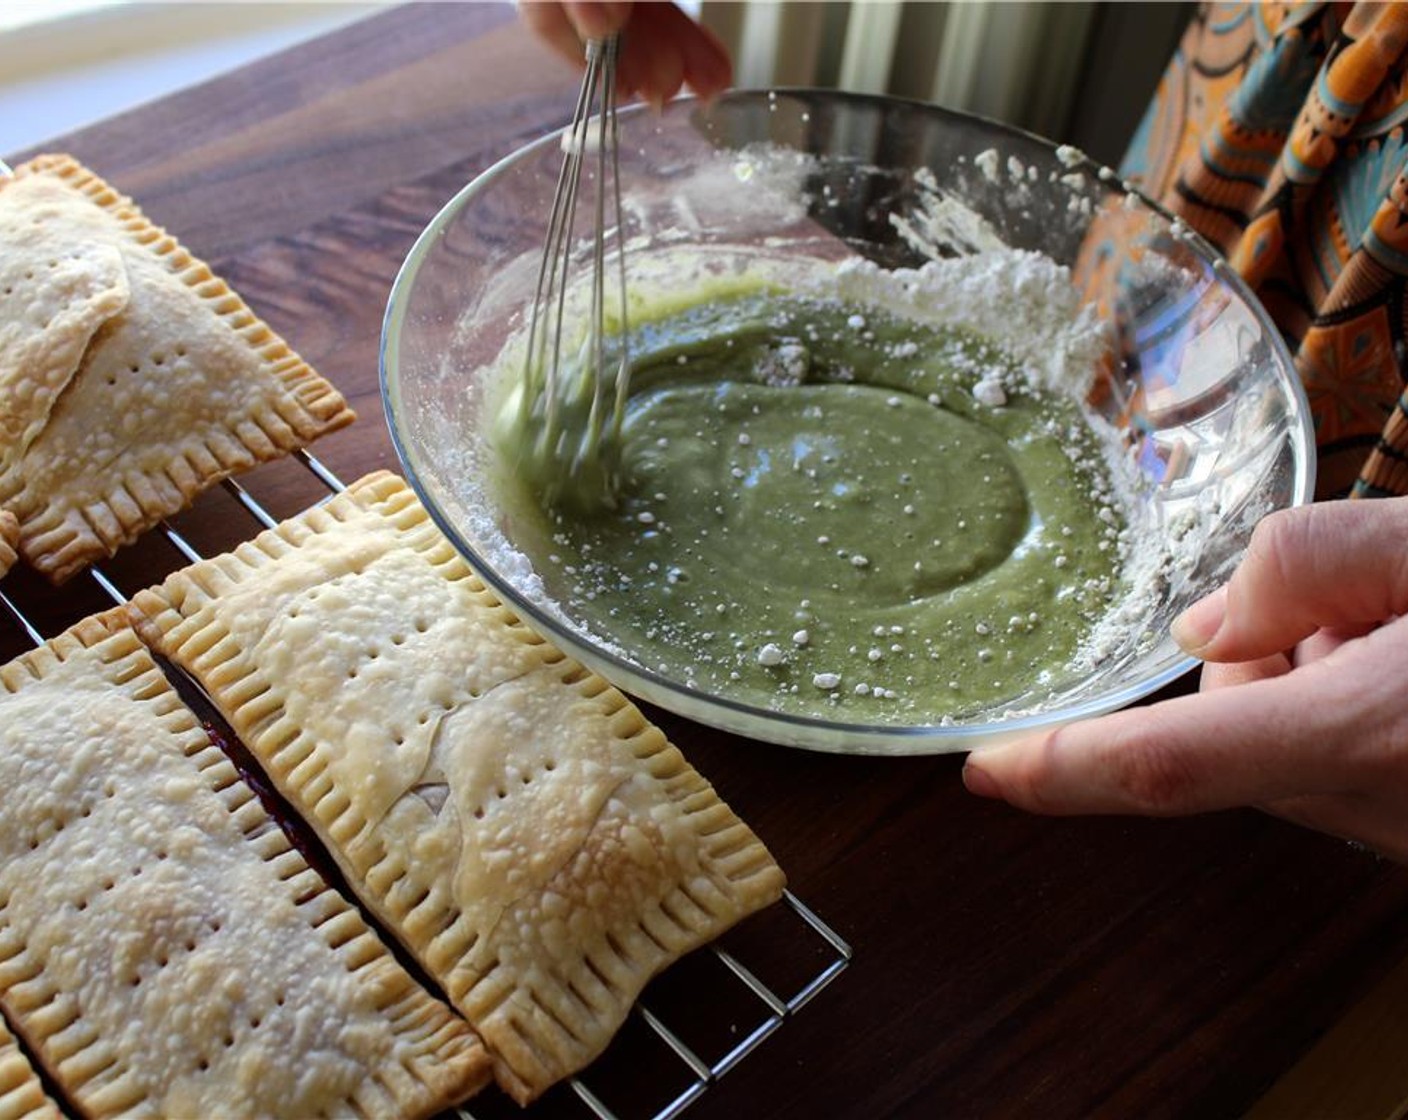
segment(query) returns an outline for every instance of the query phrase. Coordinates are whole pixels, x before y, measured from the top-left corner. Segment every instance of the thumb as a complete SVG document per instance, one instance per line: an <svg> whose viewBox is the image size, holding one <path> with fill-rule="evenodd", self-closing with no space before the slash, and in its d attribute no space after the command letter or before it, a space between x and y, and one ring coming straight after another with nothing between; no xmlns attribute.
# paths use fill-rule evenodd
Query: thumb
<svg viewBox="0 0 1408 1120"><path fill-rule="evenodd" d="M1408 498L1367 501L1339 501L1281 511L1265 518L1254 531L1247 553L1227 585L1190 607L1173 623L1173 636L1189 654L1211 661L1249 661L1283 651L1325 627L1361 627L1408 612L1408 556Z"/></svg>
<svg viewBox="0 0 1408 1120"><path fill-rule="evenodd" d="M1330 668L1321 662L1289 674L1179 698L1067 726L1050 733L974 753L965 766L964 782L975 795L1001 798L1028 810L1050 814L1121 813L1176 815L1265 802L1312 792L1333 792L1351 787L1371 763L1358 749L1368 749L1373 736L1356 734L1354 727L1400 716L1396 689L1384 689L1383 703L1355 691L1364 666L1356 664Z"/></svg>

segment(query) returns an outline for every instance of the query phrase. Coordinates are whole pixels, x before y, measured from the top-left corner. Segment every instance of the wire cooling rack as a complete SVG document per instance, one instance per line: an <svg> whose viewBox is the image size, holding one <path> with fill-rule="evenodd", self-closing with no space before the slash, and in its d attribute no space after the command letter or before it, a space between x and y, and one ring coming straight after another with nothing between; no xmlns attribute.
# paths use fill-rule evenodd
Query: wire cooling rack
<svg viewBox="0 0 1408 1120"><path fill-rule="evenodd" d="M463 1120L491 1120L514 1115L529 1120L590 1115L602 1120L673 1120L793 1016L846 968L852 955L849 945L789 890L781 903L757 914L707 948L676 963L647 987L631 1016L604 1055L580 1075L553 1090L524 1113L501 1097L478 1098L451 1114ZM70 586L58 594L32 580L30 591L12 589L8 580L0 586L0 611L33 645L53 636L35 614L44 596L83 597ZM135 591L168 574L141 558L124 577L94 565L85 574L103 599L125 604L124 581ZM222 484L225 494L261 529L274 527L279 521L242 483L227 478ZM304 450L292 457L313 477L320 492L303 506L319 504L346 487L333 472ZM200 562L204 554L193 541L200 527L188 533L165 521L161 531L179 563Z"/></svg>

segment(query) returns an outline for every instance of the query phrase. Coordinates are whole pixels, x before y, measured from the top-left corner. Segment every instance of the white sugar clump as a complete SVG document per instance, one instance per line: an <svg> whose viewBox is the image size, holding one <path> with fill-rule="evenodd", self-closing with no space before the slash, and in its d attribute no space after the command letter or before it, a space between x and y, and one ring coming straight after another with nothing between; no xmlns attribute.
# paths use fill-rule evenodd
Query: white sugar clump
<svg viewBox="0 0 1408 1120"><path fill-rule="evenodd" d="M772 387L792 387L802 383L806 378L809 370L810 356L806 347L797 342L788 340L783 342L771 351L761 364L757 372L763 382Z"/></svg>
<svg viewBox="0 0 1408 1120"><path fill-rule="evenodd" d="M995 149L987 149L974 158L974 164L990 182L995 183L999 181L1000 158Z"/></svg>
<svg viewBox="0 0 1408 1120"><path fill-rule="evenodd" d="M936 259L946 255L947 249L967 253L1004 249L1007 245L992 224L958 198L945 192L929 169L923 167L915 175L915 182L919 190L919 209L911 214L890 214L889 222L907 243L927 257Z"/></svg>
<svg viewBox="0 0 1408 1120"><path fill-rule="evenodd" d="M973 254L928 261L917 269L888 270L865 258L848 258L834 271L835 294L844 300L881 305L899 314L936 326L963 327L989 340L1016 360L1034 386L1082 398L1092 379L1099 359L1108 347L1108 331L1092 307L1082 304L1068 268L1039 253L998 246Z"/></svg>
<svg viewBox="0 0 1408 1120"><path fill-rule="evenodd" d="M979 403L989 407L1001 407L1007 403L1007 395L999 378L990 374L974 384L972 388L972 394L975 400Z"/></svg>

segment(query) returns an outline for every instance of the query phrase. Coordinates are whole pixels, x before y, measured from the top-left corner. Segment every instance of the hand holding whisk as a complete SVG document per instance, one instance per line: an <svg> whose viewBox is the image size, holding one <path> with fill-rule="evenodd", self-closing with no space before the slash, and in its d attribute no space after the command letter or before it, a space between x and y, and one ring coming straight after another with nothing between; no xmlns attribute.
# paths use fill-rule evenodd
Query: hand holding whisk
<svg viewBox="0 0 1408 1120"><path fill-rule="evenodd" d="M619 445L629 373L623 227L619 178L616 78L620 36L587 41L587 67L571 123L562 135L563 160L552 202L543 254L531 307L515 437L518 466L549 502L613 504L618 479ZM575 266L587 269L589 291L573 283L574 261L573 233L585 166L594 167L593 220L587 259ZM606 248L610 228L616 239L615 270L608 269ZM607 289L616 287L614 315L607 312ZM586 295L585 321L574 313Z"/></svg>

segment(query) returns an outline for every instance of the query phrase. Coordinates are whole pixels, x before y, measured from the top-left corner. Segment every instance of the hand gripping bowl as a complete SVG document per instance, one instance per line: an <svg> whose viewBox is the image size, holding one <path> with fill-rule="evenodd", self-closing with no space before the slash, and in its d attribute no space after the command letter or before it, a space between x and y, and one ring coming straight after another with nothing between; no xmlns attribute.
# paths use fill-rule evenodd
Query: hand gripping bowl
<svg viewBox="0 0 1408 1120"><path fill-rule="evenodd" d="M382 390L394 440L411 481L435 520L493 590L548 638L628 692L685 716L753 738L833 752L908 754L975 749L1128 705L1193 667L1167 635L1176 613L1227 578L1265 513L1311 500L1314 481L1313 443L1306 402L1284 343L1250 292L1207 244L1082 156L1011 128L923 104L811 90L728 94L709 107L685 100L658 114L635 108L620 114L620 168L628 283L669 299L673 286L691 283L673 264L684 249L719 272L763 263L786 270L865 257L885 269L917 267L928 257L963 255L994 234L1009 247L1040 252L1070 268L1082 299L1105 321L1110 348L1085 401L1107 424L1133 479L1140 534L1166 544L1169 561L1149 575L1097 663L1057 678L1047 691L975 712L917 723L864 723L779 711L664 675L633 657L630 627L595 633L576 613L561 573L530 558L543 552L519 539L522 522L491 481L495 362L524 328L563 148L556 133L503 159L456 195L423 231L396 279L387 308L381 351ZM595 183L586 177L579 208L590 206ZM977 222L923 221L955 212Z"/></svg>

